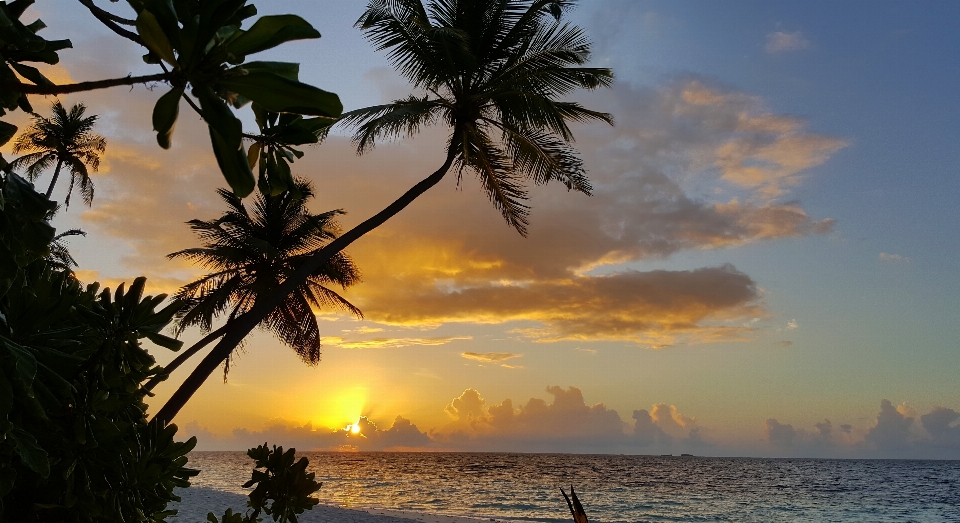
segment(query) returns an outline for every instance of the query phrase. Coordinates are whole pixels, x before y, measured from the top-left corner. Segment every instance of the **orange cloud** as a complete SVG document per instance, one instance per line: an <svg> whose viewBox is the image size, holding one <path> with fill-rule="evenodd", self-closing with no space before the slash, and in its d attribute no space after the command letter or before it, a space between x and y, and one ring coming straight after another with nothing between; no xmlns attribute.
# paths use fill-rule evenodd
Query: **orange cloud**
<svg viewBox="0 0 960 523"><path fill-rule="evenodd" d="M479 353L473 352L464 352L460 355L465 358L483 362L488 362L497 363L514 358L520 357L523 355L514 353L496 352Z"/></svg>
<svg viewBox="0 0 960 523"><path fill-rule="evenodd" d="M628 340L653 345L671 345L682 339L692 342L743 337L747 331L739 325L746 319L762 314L755 284L750 278L729 266L691 271L627 271L607 276L575 277L565 280L529 282L521 285L491 285L445 289L422 282L403 280L390 287L393 291L370 294L371 288L362 294L365 313L373 321L398 325L453 322L502 323L513 321L534 321L543 325L542 329L522 332L528 337L542 341L555 341L565 339L598 340Z"/></svg>
<svg viewBox="0 0 960 523"><path fill-rule="evenodd" d="M444 345L459 340L470 340L473 336L453 336L451 337L417 338L378 338L369 340L351 341L347 341L340 337L326 337L321 339L322 343L329 344L348 349L400 348L411 346L435 346Z"/></svg>

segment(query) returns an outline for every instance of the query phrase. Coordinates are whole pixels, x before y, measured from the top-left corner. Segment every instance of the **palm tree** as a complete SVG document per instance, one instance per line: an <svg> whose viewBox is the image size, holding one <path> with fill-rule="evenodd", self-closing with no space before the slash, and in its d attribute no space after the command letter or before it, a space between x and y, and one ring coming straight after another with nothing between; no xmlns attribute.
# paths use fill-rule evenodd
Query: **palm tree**
<svg viewBox="0 0 960 523"><path fill-rule="evenodd" d="M186 305L178 314L177 334L196 324L208 335L164 368L166 375L223 332L223 327L211 332L214 320L226 313L228 323L252 308L259 296L269 294L315 252L337 236L339 226L334 218L343 212L338 210L311 215L306 206L306 200L314 195L312 185L300 178L295 184L304 198L294 198L289 191L275 196L256 195L251 211L232 192L222 189L217 192L229 209L219 218L211 221L193 220L188 222L204 243L203 247L186 249L170 254L168 258L189 260L212 272L182 287L174 297ZM340 253L311 273L310 277L262 320L259 326L274 332L282 342L294 349L305 363L319 363L321 350L319 329L313 309L332 307L344 309L362 318L362 312L329 287L332 283L345 288L360 281L359 271L347 254ZM149 391L161 380L155 378L144 387Z"/></svg>
<svg viewBox="0 0 960 523"><path fill-rule="evenodd" d="M71 175L70 186L64 205L68 207L74 186L78 189L87 205L91 205L94 195L94 184L90 178L88 168L94 172L98 170L101 157L106 147L106 139L92 131L98 117L97 115L83 117L87 107L82 103L77 103L67 112L59 100L52 105L52 117L46 118L34 112L32 125L14 142L13 153L27 153L11 162L13 168L25 167L26 178L33 181L43 172L55 164L54 173L45 195L50 198L59 177L62 167L66 166Z"/></svg>
<svg viewBox="0 0 960 523"><path fill-rule="evenodd" d="M579 27L562 21L563 12L575 2L568 0L430 0L425 7L420 0L371 0L356 25L379 50L386 50L392 63L422 94L388 104L346 113L341 120L357 129L355 137L359 152L364 152L381 139L414 134L425 125L443 121L450 129L444 164L386 208L344 234L319 251L269 297L261 296L259 304L234 322L215 347L154 417L167 424L216 368L284 295L294 289L308 274L357 239L384 223L437 183L454 167L459 180L466 171L476 174L492 202L509 224L525 235L528 211L525 181L541 185L556 179L569 189L589 194L591 187L575 150L570 146L573 136L568 122L612 121L611 115L587 109L577 103L557 100L577 89L592 89L609 86L614 78L610 69L584 67L590 56L590 42Z"/></svg>
<svg viewBox="0 0 960 523"><path fill-rule="evenodd" d="M47 262L56 270L71 271L78 264L69 252L65 238L72 236L86 236L86 232L79 229L70 229L55 236L49 247L49 253L46 258Z"/></svg>

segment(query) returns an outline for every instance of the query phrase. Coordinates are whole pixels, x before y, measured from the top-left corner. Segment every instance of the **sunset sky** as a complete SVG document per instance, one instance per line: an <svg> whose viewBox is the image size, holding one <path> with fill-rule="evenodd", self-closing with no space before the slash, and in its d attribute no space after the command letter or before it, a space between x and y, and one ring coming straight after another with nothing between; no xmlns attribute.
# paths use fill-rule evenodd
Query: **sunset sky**
<svg viewBox="0 0 960 523"><path fill-rule="evenodd" d="M616 126L576 126L577 145L596 190L591 198L556 185L533 189L530 233L525 239L505 224L472 177L449 177L393 220L349 248L364 281L344 294L366 314L362 321L334 311L319 311L325 349L319 366L309 367L266 331L248 338L225 383L215 373L175 420L206 449L244 449L259 442L319 448L606 452L652 454L687 452L710 455L960 458L960 146L960 5L956 3L586 1L570 16L594 40L594 64L612 68L618 78L611 89L575 95L585 106L614 114ZM213 190L223 185L202 122L183 104L171 151L160 150L151 131L150 110L165 88L137 86L61 98L66 103L85 101L109 144L91 209L76 199L54 224L89 232L70 243L82 279L112 285L145 274L150 293L171 292L201 271L165 254L198 244L184 221L216 218L223 209ZM445 129L438 127L358 157L344 132L309 150L293 171L317 185L313 211L344 209L347 228L376 212L443 163ZM301 61L301 80L339 94L347 110L404 97L411 88L352 26L365 5L358 1L270 1L257 2L261 13L299 13L324 35L320 40L288 44L266 58ZM49 25L44 36L74 41L50 75L60 82L156 72L140 60L142 49L108 32L76 2L41 2L32 9ZM187 374L186 367L157 389L156 409ZM160 364L172 359L165 349L155 348ZM359 435L343 429L361 418ZM129 17L122 3L108 7Z"/></svg>

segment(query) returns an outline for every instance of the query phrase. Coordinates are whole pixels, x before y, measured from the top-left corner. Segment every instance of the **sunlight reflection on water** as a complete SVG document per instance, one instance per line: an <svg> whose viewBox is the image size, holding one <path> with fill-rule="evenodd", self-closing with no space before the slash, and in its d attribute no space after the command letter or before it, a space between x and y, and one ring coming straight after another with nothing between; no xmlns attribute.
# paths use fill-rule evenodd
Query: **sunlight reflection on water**
<svg viewBox="0 0 960 523"><path fill-rule="evenodd" d="M960 461L840 460L720 458L542 454L463 453L331 453L307 452L311 469L323 483L320 502L351 507L381 507L443 514L529 521L570 521L570 517L558 487L575 485L591 522L716 521L757 522L937 522L960 521ZM248 478L252 462L243 452L193 452L188 465L203 470L192 484L244 494L241 484Z"/></svg>

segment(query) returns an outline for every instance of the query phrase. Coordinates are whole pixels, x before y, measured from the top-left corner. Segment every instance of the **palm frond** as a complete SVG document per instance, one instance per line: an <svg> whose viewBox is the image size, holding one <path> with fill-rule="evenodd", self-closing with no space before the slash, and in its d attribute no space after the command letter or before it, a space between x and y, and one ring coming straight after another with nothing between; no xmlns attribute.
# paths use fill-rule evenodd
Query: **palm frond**
<svg viewBox="0 0 960 523"><path fill-rule="evenodd" d="M359 154L373 148L378 140L414 136L422 127L433 124L448 105L442 100L431 99L426 96L419 98L412 95L404 100L397 100L389 104L351 111L343 114L339 121L347 126L357 128L353 139Z"/></svg>

